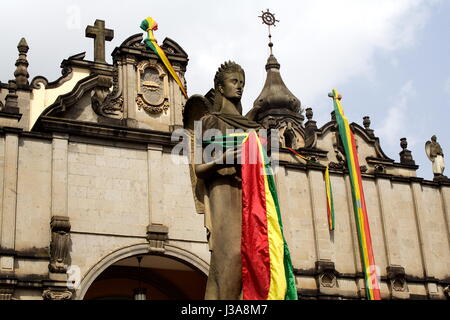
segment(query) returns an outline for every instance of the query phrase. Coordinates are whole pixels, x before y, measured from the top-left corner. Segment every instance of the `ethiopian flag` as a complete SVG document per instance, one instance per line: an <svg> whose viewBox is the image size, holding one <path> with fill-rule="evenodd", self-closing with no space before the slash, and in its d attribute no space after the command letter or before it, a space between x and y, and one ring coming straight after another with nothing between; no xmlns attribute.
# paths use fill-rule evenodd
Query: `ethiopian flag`
<svg viewBox="0 0 450 320"><path fill-rule="evenodd" d="M148 48L155 52L157 56L161 59L167 69L180 88L184 96L188 99L188 96L185 88L167 57L164 52L158 44L154 36L153 31L158 30L158 25L154 19L148 16L146 19L142 21L141 26L140 26L142 30L147 31L148 35L148 38L144 40L144 41Z"/></svg>
<svg viewBox="0 0 450 320"><path fill-rule="evenodd" d="M347 118L345 117L341 103L341 95L334 88L329 95L334 100L334 108L340 136L345 150L351 185L353 203L357 230L360 250L363 270L365 277L366 296L368 300L381 300L377 271L373 251L368 216L365 201L359 162L354 136L350 128Z"/></svg>
<svg viewBox="0 0 450 320"><path fill-rule="evenodd" d="M236 133L204 141L205 144L218 144L225 148L232 148L238 145L242 146L241 170L242 182L242 222L241 245L242 277L243 300L298 300L297 291L289 249L284 237L279 204L273 173L265 150L261 141L256 132L247 133Z"/></svg>
<svg viewBox="0 0 450 320"><path fill-rule="evenodd" d="M280 211L274 178L266 153L257 134L253 130L244 139L242 145L242 228L241 245L242 267L243 300L297 300L297 293L289 249L284 237Z"/></svg>

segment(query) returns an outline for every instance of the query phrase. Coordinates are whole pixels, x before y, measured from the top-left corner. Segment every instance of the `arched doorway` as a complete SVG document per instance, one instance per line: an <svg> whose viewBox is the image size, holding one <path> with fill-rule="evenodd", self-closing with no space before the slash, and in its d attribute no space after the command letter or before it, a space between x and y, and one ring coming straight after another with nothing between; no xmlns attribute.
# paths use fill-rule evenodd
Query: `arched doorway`
<svg viewBox="0 0 450 320"><path fill-rule="evenodd" d="M107 287L126 285L130 288L134 285L139 285L137 256L143 256L141 267L149 269L141 272L142 278L147 275L141 282L157 288L168 299L177 299L182 296L188 299L203 299L209 266L207 262L194 252L172 244L166 244L163 252L157 253L149 253L148 243L139 243L124 247L110 253L102 258L83 275L80 283L77 287L74 298L78 300L91 299L129 299L132 295L132 291L120 292L106 291ZM147 295L147 299L152 299L150 290ZM156 293L154 298L163 296Z"/></svg>
<svg viewBox="0 0 450 320"><path fill-rule="evenodd" d="M179 300L183 299L194 300L199 300L204 298L207 276L194 267L176 258L159 255L150 255L136 255L119 260L108 267L95 279L89 287L84 296L84 300L111 300L115 299L126 300L134 300L134 291L139 288L143 288L146 292L146 298L149 300ZM142 257L139 264L137 257Z"/></svg>

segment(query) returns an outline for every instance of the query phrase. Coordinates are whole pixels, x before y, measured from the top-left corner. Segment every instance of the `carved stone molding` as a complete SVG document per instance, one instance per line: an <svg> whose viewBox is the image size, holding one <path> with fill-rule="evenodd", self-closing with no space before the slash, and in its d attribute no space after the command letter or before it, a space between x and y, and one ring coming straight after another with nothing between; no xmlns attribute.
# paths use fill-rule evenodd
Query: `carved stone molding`
<svg viewBox="0 0 450 320"><path fill-rule="evenodd" d="M318 275L318 280L320 287L331 288L336 288L338 287L337 276L337 272L335 268L334 262L328 261L318 260L320 261L316 261L316 272Z"/></svg>
<svg viewBox="0 0 450 320"><path fill-rule="evenodd" d="M15 288L17 284L17 280L16 279L8 278L0 279L0 300L11 300L14 293Z"/></svg>
<svg viewBox="0 0 450 320"><path fill-rule="evenodd" d="M69 300L71 299L73 294L70 290L64 289L45 289L43 292L42 297L46 300Z"/></svg>
<svg viewBox="0 0 450 320"><path fill-rule="evenodd" d="M147 227L147 241L149 242L150 248L149 248L151 252L164 252L165 250L165 242L168 238L168 227L164 225L160 224L152 224Z"/></svg>
<svg viewBox="0 0 450 320"><path fill-rule="evenodd" d="M12 298L13 292L14 294L14 289L12 288L0 288L0 300L11 300Z"/></svg>
<svg viewBox="0 0 450 320"><path fill-rule="evenodd" d="M143 109L150 114L157 114L165 112L169 109L169 84L167 75L162 67L154 60L146 60L139 63L137 67L138 77L138 93L136 97L136 102L139 110Z"/></svg>
<svg viewBox="0 0 450 320"><path fill-rule="evenodd" d="M405 271L403 267L399 266L388 266L387 269L387 275L390 282L391 287L392 291L401 292L407 292L407 285Z"/></svg>
<svg viewBox="0 0 450 320"><path fill-rule="evenodd" d="M70 264L70 249L71 243L70 232L71 226L68 217L62 216L53 216L51 220L51 228L52 234L50 246L50 258L49 271L55 273L66 273L67 269Z"/></svg>

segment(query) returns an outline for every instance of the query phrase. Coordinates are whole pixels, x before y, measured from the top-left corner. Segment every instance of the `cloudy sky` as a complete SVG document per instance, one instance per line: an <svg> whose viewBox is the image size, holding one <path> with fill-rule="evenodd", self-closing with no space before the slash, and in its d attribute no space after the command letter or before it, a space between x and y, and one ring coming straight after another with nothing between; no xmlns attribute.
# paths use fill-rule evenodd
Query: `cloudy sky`
<svg viewBox="0 0 450 320"><path fill-rule="evenodd" d="M432 178L431 165L424 152L424 144L433 134L437 135L446 155L450 154L450 0L301 0L292 1L242 0L141 1L137 0L117 1L82 0L76 1L23 1L3 3L0 24L2 47L0 54L0 81L5 82L13 77L17 55L16 45L23 35L29 43L30 79L40 74L54 81L60 74L60 61L74 54L87 51L87 59L93 59L93 40L84 37L84 28L98 19L106 20L106 27L114 29L115 38L107 44L107 61L111 62L110 52L130 35L141 32L139 26L144 17L151 16L159 23L159 30L154 34L161 44L165 37L170 37L181 45L190 56L186 76L189 94L205 93L212 87L215 70L224 60L235 60L246 70L246 87L243 99L244 111L249 110L262 88L265 80L265 63L268 56L267 29L258 17L269 7L279 21L273 31L274 53L281 65L282 76L287 86L302 102L303 107L312 107L319 127L329 120L333 104L326 94L334 87L342 93L345 112L350 121L362 124L362 117L368 115L384 150L390 157L399 162L400 138L406 137L416 163L420 165L418 176Z"/></svg>

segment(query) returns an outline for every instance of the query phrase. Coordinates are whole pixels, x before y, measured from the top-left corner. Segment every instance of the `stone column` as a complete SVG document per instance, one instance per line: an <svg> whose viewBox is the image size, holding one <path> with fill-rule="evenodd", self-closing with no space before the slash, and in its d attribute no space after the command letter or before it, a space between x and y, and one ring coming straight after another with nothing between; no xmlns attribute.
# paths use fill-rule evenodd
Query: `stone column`
<svg viewBox="0 0 450 320"><path fill-rule="evenodd" d="M52 192L51 207L51 234L49 272L49 281L44 282L43 298L51 300L70 299L73 293L67 288L67 271L70 265L70 254L71 246L70 229L71 227L68 215L68 142L69 136L65 134L54 133L52 144L52 173L51 188Z"/></svg>
<svg viewBox="0 0 450 320"><path fill-rule="evenodd" d="M148 156L147 160L148 164L148 190L149 224L147 228L147 239L150 245L149 247L150 251L160 252L164 252L164 244L168 237L168 228L166 225L166 217L163 211L163 197L164 193L163 170L163 147L160 145L152 144L148 144Z"/></svg>
<svg viewBox="0 0 450 320"><path fill-rule="evenodd" d="M16 224L16 212L17 192L18 170L19 134L20 130L9 128L4 128L5 134L4 157L3 187L2 194L2 198L0 226L0 246L1 250L0 257L0 298L6 300L11 299L16 281L15 276L14 263Z"/></svg>

